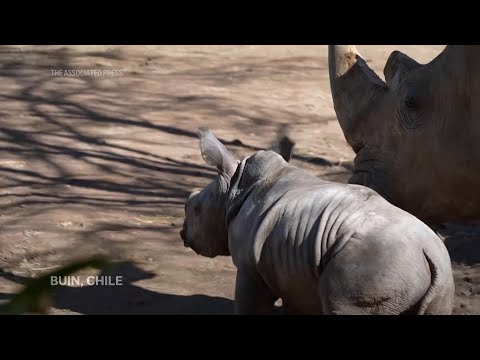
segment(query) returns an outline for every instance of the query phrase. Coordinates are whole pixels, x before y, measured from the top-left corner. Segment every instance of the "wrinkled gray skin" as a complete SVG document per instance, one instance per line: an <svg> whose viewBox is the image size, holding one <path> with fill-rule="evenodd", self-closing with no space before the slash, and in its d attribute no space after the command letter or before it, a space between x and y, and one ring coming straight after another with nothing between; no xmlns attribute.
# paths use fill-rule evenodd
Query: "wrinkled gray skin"
<svg viewBox="0 0 480 360"><path fill-rule="evenodd" d="M185 206L186 216L181 235L186 246L203 256L231 255L237 270L235 297L235 314L270 314L277 299L281 298L289 314L451 314L454 295L454 283L449 255L441 239L426 225L408 213L392 205L372 190L366 187L324 181L288 163L278 154L272 151L260 151L240 162L235 159L208 129L200 129L201 152L206 162L218 169L219 173L212 183L199 192L192 193Z"/></svg>
<svg viewBox="0 0 480 360"><path fill-rule="evenodd" d="M329 50L329 66L331 90L336 114L347 141L356 153L354 173L349 182L369 186L397 206L407 211L426 223L433 226L446 222L480 220L480 117L480 46L450 45L439 55L428 64L420 64L406 55L396 51L391 54L384 68L385 83L367 65L354 45L330 45Z"/></svg>

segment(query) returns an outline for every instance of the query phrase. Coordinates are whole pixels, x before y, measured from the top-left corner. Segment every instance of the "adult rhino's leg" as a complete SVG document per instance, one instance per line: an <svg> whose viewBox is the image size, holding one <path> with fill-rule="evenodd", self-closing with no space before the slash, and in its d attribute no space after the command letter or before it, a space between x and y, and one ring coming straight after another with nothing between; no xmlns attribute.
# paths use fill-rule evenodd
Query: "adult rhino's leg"
<svg viewBox="0 0 480 360"><path fill-rule="evenodd" d="M301 312L292 307L285 303L283 306L284 306L284 311L285 315L303 315L305 314Z"/></svg>
<svg viewBox="0 0 480 360"><path fill-rule="evenodd" d="M277 299L271 292L258 274L255 274L247 270L242 270L240 267L237 272L235 294L235 314L240 315L268 315L273 314L274 304Z"/></svg>

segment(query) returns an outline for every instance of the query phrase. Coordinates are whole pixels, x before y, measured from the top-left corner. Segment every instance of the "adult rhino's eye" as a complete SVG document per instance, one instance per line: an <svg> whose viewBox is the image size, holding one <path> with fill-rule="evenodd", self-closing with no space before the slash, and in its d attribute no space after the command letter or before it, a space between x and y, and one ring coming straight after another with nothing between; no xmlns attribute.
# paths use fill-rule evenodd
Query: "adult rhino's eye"
<svg viewBox="0 0 480 360"><path fill-rule="evenodd" d="M416 109L418 105L416 100L415 97L411 96L412 95L407 95L405 99L405 104L407 107L408 108L412 110Z"/></svg>
<svg viewBox="0 0 480 360"><path fill-rule="evenodd" d="M404 103L407 109L411 111L412 110L418 110L420 106L419 101L419 99L417 91L415 88L411 88L406 91L406 92L404 96Z"/></svg>
<svg viewBox="0 0 480 360"><path fill-rule="evenodd" d="M424 116L422 108L422 102L417 89L415 87L411 87L404 92L402 97L400 101L396 106L396 115L398 120L398 124L405 130L410 129L419 129L423 122Z"/></svg>
<svg viewBox="0 0 480 360"><path fill-rule="evenodd" d="M201 208L200 204L196 204L195 206L194 204L194 210L195 214L199 214L201 210Z"/></svg>

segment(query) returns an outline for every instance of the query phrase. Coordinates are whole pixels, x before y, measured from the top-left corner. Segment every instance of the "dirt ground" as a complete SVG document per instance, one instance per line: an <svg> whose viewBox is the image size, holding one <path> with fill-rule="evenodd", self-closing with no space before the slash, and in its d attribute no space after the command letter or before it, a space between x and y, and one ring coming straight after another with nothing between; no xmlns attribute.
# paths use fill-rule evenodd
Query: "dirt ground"
<svg viewBox="0 0 480 360"><path fill-rule="evenodd" d="M200 157L196 132L199 126L208 126L239 157L270 146L281 126L288 125L296 145L293 163L325 179L346 182L350 173L353 154L344 139L334 114L328 80L327 46L1 46L0 51L0 233L0 300L8 300L29 279L77 258L92 254L107 254L119 263L100 275L122 276L122 286L57 286L51 314L232 314L235 270L230 258L206 259L184 247L178 234L182 226L184 201L192 189L205 186L216 173ZM454 313L459 314L480 314L480 229L473 226L451 225L441 229L454 263L457 294ZM432 60L444 46L358 46L359 50L380 76L390 52L398 48L422 63ZM102 76L60 76L51 70L114 70ZM82 276L95 273L83 271Z"/></svg>

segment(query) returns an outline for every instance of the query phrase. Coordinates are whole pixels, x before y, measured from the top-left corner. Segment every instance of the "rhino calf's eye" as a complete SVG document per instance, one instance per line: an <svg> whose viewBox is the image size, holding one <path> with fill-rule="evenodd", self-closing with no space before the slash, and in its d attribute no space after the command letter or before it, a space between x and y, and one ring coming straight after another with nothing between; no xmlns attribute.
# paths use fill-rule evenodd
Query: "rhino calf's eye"
<svg viewBox="0 0 480 360"><path fill-rule="evenodd" d="M197 214L201 211L201 207L200 205L196 205L195 204L194 209L195 214Z"/></svg>

